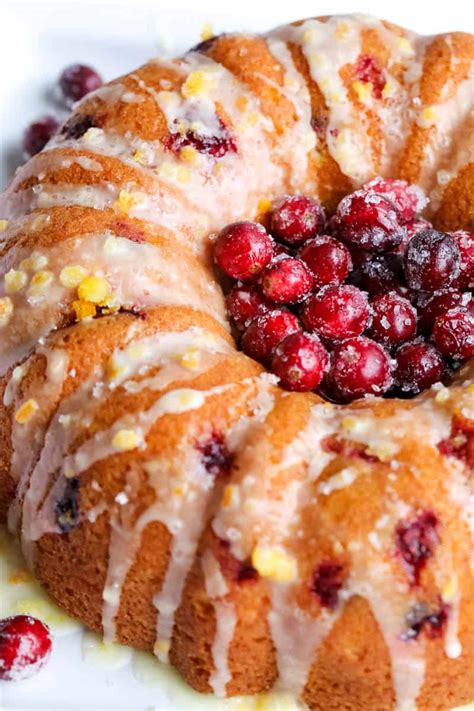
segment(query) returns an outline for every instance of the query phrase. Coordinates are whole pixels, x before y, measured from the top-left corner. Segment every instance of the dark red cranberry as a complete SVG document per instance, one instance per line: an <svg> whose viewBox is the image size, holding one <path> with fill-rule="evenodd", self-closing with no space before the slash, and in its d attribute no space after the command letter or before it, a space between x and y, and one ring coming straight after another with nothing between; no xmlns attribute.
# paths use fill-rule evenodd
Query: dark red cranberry
<svg viewBox="0 0 474 711"><path fill-rule="evenodd" d="M253 567L249 559L242 561L237 559L230 550L230 545L228 541L219 539L214 542L213 551L221 569L222 574L226 579L239 584L247 583L256 581L259 577L257 570Z"/></svg>
<svg viewBox="0 0 474 711"><path fill-rule="evenodd" d="M410 339L415 335L417 326L417 314L416 310L409 301L395 292L391 292L376 296L371 300L372 316L369 332L369 335L375 340L389 347Z"/></svg>
<svg viewBox="0 0 474 711"><path fill-rule="evenodd" d="M289 246L276 242L274 242L273 249L273 257L275 258L281 256L293 256L293 252Z"/></svg>
<svg viewBox="0 0 474 711"><path fill-rule="evenodd" d="M219 38L225 36L222 34L214 35L205 40L202 41L195 45L190 51L193 52L207 53L212 47Z"/></svg>
<svg viewBox="0 0 474 711"><path fill-rule="evenodd" d="M461 259L459 276L455 280L453 285L461 289L474 289L474 234L464 231L457 231L459 232L450 233L459 248Z"/></svg>
<svg viewBox="0 0 474 711"><path fill-rule="evenodd" d="M249 356L263 363L268 363L276 346L285 338L292 333L299 331L301 327L297 318L294 314L284 310L274 310L257 317L244 332L242 339L242 349Z"/></svg>
<svg viewBox="0 0 474 711"><path fill-rule="evenodd" d="M82 137L90 128L99 127L99 123L95 117L88 114L82 115L73 115L69 121L64 125L60 133L67 138L75 139L76 140Z"/></svg>
<svg viewBox="0 0 474 711"><path fill-rule="evenodd" d="M382 92L386 82L385 74L385 70L379 62L377 58L371 55L365 54L359 56L354 66L354 74L357 79L365 83L370 83L372 86L372 96L377 99L382 99Z"/></svg>
<svg viewBox="0 0 474 711"><path fill-rule="evenodd" d="M271 213L271 232L275 238L293 246L300 245L317 234L323 229L325 221L325 214L324 209L320 203L312 198L298 195L282 198Z"/></svg>
<svg viewBox="0 0 474 711"><path fill-rule="evenodd" d="M17 681L26 679L36 674L46 663L51 653L52 645L51 637L48 627L40 621L28 615L18 615L0 620L0 680L7 681Z"/></svg>
<svg viewBox="0 0 474 711"><path fill-rule="evenodd" d="M454 238L448 234L432 230L427 230L418 233L412 238L407 247L404 257L404 268L407 284L411 289L432 292L448 286L458 277L460 270L460 251Z"/></svg>
<svg viewBox="0 0 474 711"><path fill-rule="evenodd" d="M266 266L272 257L273 249L271 239L262 225L247 221L243 221L228 225L219 233L215 245L214 256L217 263L226 274L235 279L246 281L252 278Z"/></svg>
<svg viewBox="0 0 474 711"><path fill-rule="evenodd" d="M313 278L311 272L306 264L302 261L293 257L280 257L271 262L264 271L262 277L262 289L264 294L268 299L277 304L294 303L298 301L310 291L313 285Z"/></svg>
<svg viewBox="0 0 474 711"><path fill-rule="evenodd" d="M335 217L335 223L338 237L349 244L361 249L371 252L382 252L395 249L404 238L406 233L404 228L400 223L396 209L387 197L371 192L365 192L361 190L347 196L340 202Z"/></svg>
<svg viewBox="0 0 474 711"><path fill-rule="evenodd" d="M396 351L395 360L394 381L403 393L416 394L430 387L441 380L445 371L444 359L436 348L430 344L422 341L414 341L403 345Z"/></svg>
<svg viewBox="0 0 474 711"><path fill-rule="evenodd" d="M69 533L78 525L80 518L79 493L79 479L76 477L64 479L65 485L60 497L56 502L54 507L57 524L63 533Z"/></svg>
<svg viewBox="0 0 474 711"><path fill-rule="evenodd" d="M469 309L463 308L454 308L436 318L432 335L434 343L443 355L458 359L466 359L474 356L474 314Z"/></svg>
<svg viewBox="0 0 474 711"><path fill-rule="evenodd" d="M371 295L382 293L389 291L400 290L403 274L402 261L400 255L392 254L383 254L364 261L350 276L350 282Z"/></svg>
<svg viewBox="0 0 474 711"><path fill-rule="evenodd" d="M327 437L322 441L322 447L324 451L339 455L348 459L361 459L367 462L375 463L380 461L378 457L372 454L367 451L367 446L361 443L356 442L352 442L344 438L340 438L335 435Z"/></svg>
<svg viewBox="0 0 474 711"><path fill-rule="evenodd" d="M336 346L332 354L331 364L328 379L334 392L342 402L349 401L369 394L382 395L387 391L391 384L391 367L389 355L379 344L366 337L351 338Z"/></svg>
<svg viewBox="0 0 474 711"><path fill-rule="evenodd" d="M423 511L411 520L399 522L395 530L395 540L397 552L401 559L411 584L418 585L420 580L420 575L428 560L433 554L435 548L439 541L438 530L439 522L435 514L430 511Z"/></svg>
<svg viewBox="0 0 474 711"><path fill-rule="evenodd" d="M253 285L244 284L242 285L237 285L227 294L226 300L227 309L237 328L242 331L249 325L251 321L259 315L268 311L271 307L270 303L266 300L257 286Z"/></svg>
<svg viewBox="0 0 474 711"><path fill-rule="evenodd" d="M411 240L418 232L425 231L434 229L432 223L425 219L420 217L416 217L408 222L407 222L405 226L407 234L407 242Z"/></svg>
<svg viewBox="0 0 474 711"><path fill-rule="evenodd" d="M220 119L220 132L216 135L211 135L197 134L194 130L189 130L182 132L178 130L170 133L163 141L165 148L175 153L179 153L181 149L187 146L191 146L200 153L217 159L223 157L229 153L237 153L237 146L235 140L224 123Z"/></svg>
<svg viewBox="0 0 474 711"><path fill-rule="evenodd" d="M315 570L310 586L311 591L316 594L322 606L332 609L336 609L339 599L339 593L344 584L345 578L344 567L336 561L324 561Z"/></svg>
<svg viewBox="0 0 474 711"><path fill-rule="evenodd" d="M414 185L410 185L405 181L401 180L377 178L364 187L363 190L368 191L383 195L393 204L397 211L400 221L404 224L414 220L416 214L422 210L427 203L427 199L421 189ZM428 224L424 219L418 218L418 222Z"/></svg>
<svg viewBox="0 0 474 711"><path fill-rule="evenodd" d="M201 454L204 467L209 474L216 478L221 478L227 476L231 469L233 457L227 446L224 435L220 432L213 432L210 437L198 442L197 449Z"/></svg>
<svg viewBox="0 0 474 711"><path fill-rule="evenodd" d="M281 386L287 390L294 391L310 391L317 387L321 381L328 364L328 354L316 335L296 332L286 337L277 347L274 352L271 369L273 373L279 377Z"/></svg>
<svg viewBox="0 0 474 711"><path fill-rule="evenodd" d="M405 630L402 634L402 639L408 640L415 639L422 633L426 634L430 638L434 638L440 636L446 624L448 615L447 605L442 602L437 610L432 610L424 603L416 603L408 612L405 618L406 626Z"/></svg>
<svg viewBox="0 0 474 711"><path fill-rule="evenodd" d="M95 70L85 65L77 64L68 67L63 71L59 79L59 85L64 98L69 103L73 103L81 99L89 93L96 90L103 84L103 80Z"/></svg>
<svg viewBox="0 0 474 711"><path fill-rule="evenodd" d="M350 253L346 246L332 237L327 235L320 235L305 243L299 253L299 257L308 265L312 272L314 277L315 286L319 288L326 285L336 285L341 284L345 280L352 268L352 261Z"/></svg>
<svg viewBox="0 0 474 711"><path fill-rule="evenodd" d="M58 121L52 116L46 115L31 124L24 132L22 146L26 155L33 156L41 151L56 132L59 126Z"/></svg>
<svg viewBox="0 0 474 711"><path fill-rule="evenodd" d="M459 307L462 308L468 307L472 300L472 295L468 292L463 292L454 288L447 288L436 292L428 297L429 298L422 303L418 310L420 319L419 323L422 331L431 335L436 318L451 309Z"/></svg>
<svg viewBox="0 0 474 711"><path fill-rule="evenodd" d="M327 286L307 299L302 312L302 320L307 329L330 339L342 339L361 334L366 327L369 319L369 310L367 296L361 291L352 285L342 285L340 286Z"/></svg>

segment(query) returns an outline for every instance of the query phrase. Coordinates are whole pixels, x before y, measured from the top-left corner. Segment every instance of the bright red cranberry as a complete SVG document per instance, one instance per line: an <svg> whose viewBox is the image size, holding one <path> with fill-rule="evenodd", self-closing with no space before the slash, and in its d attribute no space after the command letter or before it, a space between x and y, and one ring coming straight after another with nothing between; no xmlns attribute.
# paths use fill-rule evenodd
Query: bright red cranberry
<svg viewBox="0 0 474 711"><path fill-rule="evenodd" d="M377 178L364 187L363 190L372 192L384 195L396 208L400 221L404 224L414 220L416 214L422 210L427 204L427 199L422 190L414 185L410 185L405 181L401 180ZM430 224L420 218L417 220L421 223Z"/></svg>
<svg viewBox="0 0 474 711"><path fill-rule="evenodd" d="M402 261L400 255L394 254L381 254L366 261L350 275L350 282L372 295L400 289L403 275Z"/></svg>
<svg viewBox="0 0 474 711"><path fill-rule="evenodd" d="M307 329L318 333L326 338L338 340L361 334L366 328L369 318L369 311L367 295L352 285L342 285L340 286L327 286L306 300L302 313L302 320Z"/></svg>
<svg viewBox="0 0 474 711"><path fill-rule="evenodd" d="M273 258L275 259L276 257L283 256L293 256L293 253L289 246L276 242L274 242L273 249Z"/></svg>
<svg viewBox="0 0 474 711"><path fill-rule="evenodd" d="M307 265L302 261L293 257L282 257L275 260L268 265L264 271L262 277L262 289L264 294L268 299L277 304L294 303L298 301L312 289L313 283L313 277Z"/></svg>
<svg viewBox="0 0 474 711"><path fill-rule="evenodd" d="M266 266L272 257L273 248L271 239L262 225L247 221L243 221L228 225L219 233L215 245L214 257L216 262L227 275L235 279L246 281L252 278Z"/></svg>
<svg viewBox="0 0 474 711"><path fill-rule="evenodd" d="M46 115L31 124L25 131L23 135L23 141L22 145L25 155L32 156L41 151L56 132L59 126L58 121L52 116Z"/></svg>
<svg viewBox="0 0 474 711"><path fill-rule="evenodd" d="M36 674L46 663L51 653L52 643L48 627L38 620L28 615L18 615L0 621L0 680L14 681L26 679Z"/></svg>
<svg viewBox="0 0 474 711"><path fill-rule="evenodd" d="M197 449L201 454L204 467L209 474L216 478L222 478L228 475L232 465L233 457L227 446L224 435L220 432L213 432L210 437L197 443Z"/></svg>
<svg viewBox="0 0 474 711"><path fill-rule="evenodd" d="M419 324L421 329L427 334L431 334L436 318L451 309L459 307L462 308L469 307L472 300L472 295L468 292L463 292L454 288L446 288L434 293L426 300L422 302L418 310L420 318Z"/></svg>
<svg viewBox="0 0 474 711"><path fill-rule="evenodd" d="M187 146L191 146L197 151L202 154L217 158L223 157L229 153L237 153L237 145L227 126L220 119L219 124L219 133L215 135L198 134L193 130L188 130L184 132L178 130L170 132L164 140L164 146L169 150L175 153L179 153L181 149Z"/></svg>
<svg viewBox="0 0 474 711"><path fill-rule="evenodd" d="M299 253L299 257L308 265L312 272L314 277L315 286L319 288L326 285L337 285L343 283L348 275L352 268L352 261L350 253L346 246L331 236L325 235L320 235L305 243Z"/></svg>
<svg viewBox="0 0 474 711"><path fill-rule="evenodd" d="M296 316L288 311L276 309L257 317L249 326L244 333L242 339L242 349L249 356L263 363L268 363L276 346L285 338L292 333L300 330L300 325Z"/></svg>
<svg viewBox="0 0 474 711"><path fill-rule="evenodd" d="M460 251L453 237L447 234L433 230L426 230L416 234L409 243L405 252L404 261L404 268L407 284L411 289L432 292L448 286L458 277L460 270Z"/></svg>
<svg viewBox="0 0 474 711"><path fill-rule="evenodd" d="M337 236L347 243L364 250L371 252L382 252L395 249L404 238L406 233L404 228L400 223L396 209L387 197L377 194L361 190L347 196L340 202L335 217L335 225L337 225Z"/></svg>
<svg viewBox="0 0 474 711"><path fill-rule="evenodd" d="M415 639L423 632L430 638L434 638L440 636L446 624L448 616L448 606L442 602L437 610L430 610L426 604L422 603L416 603L409 611L405 617L406 623L406 628L402 635L402 639L406 640Z"/></svg>
<svg viewBox="0 0 474 711"><path fill-rule="evenodd" d="M466 359L474 356L474 314L467 309L459 308L454 308L436 318L432 335L434 343L443 355L458 359Z"/></svg>
<svg viewBox="0 0 474 711"><path fill-rule="evenodd" d="M266 300L257 286L253 285L244 284L242 285L237 285L227 294L226 299L227 309L237 328L242 331L249 325L251 321L259 315L268 311L271 307L270 303Z"/></svg>
<svg viewBox="0 0 474 711"><path fill-rule="evenodd" d="M332 609L336 609L339 599L339 593L344 584L345 578L344 570L343 566L336 561L325 561L320 564L314 573L310 586L311 591L316 594L322 606Z"/></svg>
<svg viewBox="0 0 474 711"><path fill-rule="evenodd" d="M372 86L372 94L375 99L382 99L382 92L386 82L385 71L379 62L377 58L371 55L365 54L359 56L355 65L354 66L354 73L356 78L365 83L370 83Z"/></svg>
<svg viewBox="0 0 474 711"><path fill-rule="evenodd" d="M435 514L430 511L423 511L411 520L399 522L395 531L395 537L397 552L401 559L411 584L419 585L420 575L428 560L433 554L435 548L439 541L438 530L439 522Z"/></svg>
<svg viewBox="0 0 474 711"><path fill-rule="evenodd" d="M415 335L417 326L417 315L416 310L409 301L395 292L390 292L386 294L381 294L373 298L371 302L372 313L372 317L369 334L373 339L389 347L410 339Z"/></svg>
<svg viewBox="0 0 474 711"><path fill-rule="evenodd" d="M341 401L349 401L369 394L382 395L387 391L391 384L391 365L389 355L379 344L366 337L351 338L336 346L333 352L328 379L334 392Z"/></svg>
<svg viewBox="0 0 474 711"><path fill-rule="evenodd" d="M59 79L59 85L64 98L69 103L73 103L81 99L89 93L99 88L103 84L103 80L95 70L85 65L77 64L68 67L63 71Z"/></svg>
<svg viewBox="0 0 474 711"><path fill-rule="evenodd" d="M458 231L451 234L459 249L461 258L459 275L453 285L461 289L474 289L474 234L464 231Z"/></svg>
<svg viewBox="0 0 474 711"><path fill-rule="evenodd" d="M271 232L275 238L293 246L300 245L317 234L323 229L325 222L325 214L324 209L320 203L312 198L298 195L282 198L271 213Z"/></svg>
<svg viewBox="0 0 474 711"><path fill-rule="evenodd" d="M402 345L397 351L395 357L396 364L394 374L394 380L402 392L412 394L416 394L430 387L441 380L445 371L445 366L444 359L434 346L428 343L421 341L414 341Z"/></svg>
<svg viewBox="0 0 474 711"><path fill-rule="evenodd" d="M310 391L317 387L321 381L328 364L328 354L316 335L296 332L286 337L277 347L274 352L271 369L273 373L279 377L281 386L287 390L296 391Z"/></svg>

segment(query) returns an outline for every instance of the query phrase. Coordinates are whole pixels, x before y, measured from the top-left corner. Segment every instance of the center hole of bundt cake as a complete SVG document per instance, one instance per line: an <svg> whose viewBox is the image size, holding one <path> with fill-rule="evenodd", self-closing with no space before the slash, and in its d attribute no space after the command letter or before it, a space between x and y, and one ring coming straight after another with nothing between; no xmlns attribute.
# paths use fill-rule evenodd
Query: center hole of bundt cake
<svg viewBox="0 0 474 711"><path fill-rule="evenodd" d="M274 372L284 389L296 391L315 391L332 402L345 403L364 396L411 397L439 382L446 383L465 360L474 354L474 307L471 290L474 285L474 235L466 231L441 232L420 214L428 202L421 189L404 181L378 178L343 198L331 218L315 198L299 195L286 196L273 204L261 199L259 222L242 221L228 225L216 236L214 252L215 261L223 277L228 313L242 350Z"/></svg>

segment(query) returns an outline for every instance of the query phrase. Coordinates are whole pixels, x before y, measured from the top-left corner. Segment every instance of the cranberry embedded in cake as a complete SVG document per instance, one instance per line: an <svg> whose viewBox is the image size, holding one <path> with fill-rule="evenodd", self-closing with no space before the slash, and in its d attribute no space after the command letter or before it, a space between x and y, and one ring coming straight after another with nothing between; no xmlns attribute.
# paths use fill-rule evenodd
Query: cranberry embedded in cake
<svg viewBox="0 0 474 711"><path fill-rule="evenodd" d="M51 637L48 627L40 621L28 615L19 615L0 620L0 680L9 681L18 681L26 679L36 674L46 663L51 653L52 645Z"/></svg>
<svg viewBox="0 0 474 711"><path fill-rule="evenodd" d="M316 595L321 605L335 610L339 601L339 593L344 584L345 579L344 568L339 562L329 560L321 563L315 570L310 586L311 591Z"/></svg>
<svg viewBox="0 0 474 711"><path fill-rule="evenodd" d="M199 441L196 447L201 454L204 467L209 474L216 478L221 478L228 475L232 466L233 457L227 446L223 433L219 432L213 432L210 436Z"/></svg>
<svg viewBox="0 0 474 711"><path fill-rule="evenodd" d="M395 532L395 540L397 553L400 557L410 582L413 585L418 585L420 581L420 575L427 563L428 559L432 557L439 540L438 528L440 524L437 517L432 511L423 511L414 518L406 521L401 521L397 526Z"/></svg>

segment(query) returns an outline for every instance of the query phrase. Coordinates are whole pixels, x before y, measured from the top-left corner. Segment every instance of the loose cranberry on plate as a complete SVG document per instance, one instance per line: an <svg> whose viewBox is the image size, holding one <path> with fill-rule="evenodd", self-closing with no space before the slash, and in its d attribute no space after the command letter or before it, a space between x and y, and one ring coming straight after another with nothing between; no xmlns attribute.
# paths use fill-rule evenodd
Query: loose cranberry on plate
<svg viewBox="0 0 474 711"><path fill-rule="evenodd" d="M92 68L86 65L74 64L66 68L61 74L59 80L59 85L64 99L69 103L73 103L81 99L89 93L99 88L104 83L99 74Z"/></svg>
<svg viewBox="0 0 474 711"><path fill-rule="evenodd" d="M40 152L59 128L59 122L52 116L46 115L31 124L24 132L22 145L24 152L27 156L32 156Z"/></svg>
<svg viewBox="0 0 474 711"><path fill-rule="evenodd" d="M416 310L409 301L395 292L390 292L386 294L381 294L373 298L371 302L372 316L369 333L372 338L388 347L390 347L407 340L411 338L415 335L417 326L417 314Z"/></svg>
<svg viewBox="0 0 474 711"><path fill-rule="evenodd" d="M420 340L402 344L395 354L394 380L397 386L403 393L416 394L430 387L441 380L445 372L445 364L442 355L432 344Z"/></svg>
<svg viewBox="0 0 474 711"><path fill-rule="evenodd" d="M321 235L307 241L299 251L299 256L310 268L314 278L314 285L317 287L322 287L326 285L337 285L344 282L352 268L352 261L350 253L346 246L339 241L332 237L327 235Z"/></svg>
<svg viewBox="0 0 474 711"><path fill-rule="evenodd" d="M228 276L243 281L251 280L269 263L273 253L273 242L262 225L248 221L241 221L226 226L219 234L216 241L214 251L215 261Z"/></svg>
<svg viewBox="0 0 474 711"><path fill-rule="evenodd" d="M288 311L280 309L275 309L256 318L249 326L244 333L242 339L242 350L249 356L263 363L268 363L276 346L287 336L302 329L296 316Z"/></svg>
<svg viewBox="0 0 474 711"><path fill-rule="evenodd" d="M263 295L258 287L254 285L242 284L236 286L227 294L226 299L227 309L237 328L242 331L249 325L251 321L259 315L266 312L272 308L271 304Z"/></svg>
<svg viewBox="0 0 474 711"><path fill-rule="evenodd" d="M276 348L272 360L272 372L280 378L280 383L283 388L293 391L307 391L312 390L318 386L322 379L328 364L328 355L318 337L313 334L295 332L286 337Z"/></svg>
<svg viewBox="0 0 474 711"><path fill-rule="evenodd" d="M433 340L438 349L446 356L456 359L466 359L474 356L474 314L469 309L459 308L454 308L437 317L433 329Z"/></svg>
<svg viewBox="0 0 474 711"><path fill-rule="evenodd" d="M331 389L338 398L344 402L370 394L375 395L383 395L389 388L392 382L391 371L391 362L388 354L381 345L368 338L360 336L351 338L336 346L332 354L330 370L328 376L328 381Z"/></svg>
<svg viewBox="0 0 474 711"><path fill-rule="evenodd" d="M404 261L404 268L407 284L412 289L433 292L450 285L458 277L460 270L461 257L459 248L454 238L448 234L434 230L426 230L416 234L409 243L405 252Z"/></svg>
<svg viewBox="0 0 474 711"><path fill-rule="evenodd" d="M334 222L337 237L355 247L371 252L382 252L395 249L403 240L406 234L405 229L400 223L396 209L389 199L376 193L361 190L347 196L340 202L335 215Z"/></svg>
<svg viewBox="0 0 474 711"><path fill-rule="evenodd" d="M51 636L48 627L38 620L28 615L19 615L0 620L0 680L14 681L27 679L37 673L46 663L50 655L52 647Z"/></svg>
<svg viewBox="0 0 474 711"><path fill-rule="evenodd" d="M369 309L367 295L352 285L343 285L339 286L326 286L316 294L312 295L306 300L302 313L302 319L305 326L309 331L313 331L326 338L338 340L359 335L365 330L369 319Z"/></svg>
<svg viewBox="0 0 474 711"><path fill-rule="evenodd" d="M277 304L293 303L298 301L310 291L313 285L313 277L309 268L304 262L296 258L283 256L278 258L269 264L265 269L262 275L262 289L264 294L268 299Z"/></svg>
<svg viewBox="0 0 474 711"><path fill-rule="evenodd" d="M325 223L325 213L321 203L307 196L295 195L283 198L272 211L270 221L270 230L274 237L292 246L298 246L322 231Z"/></svg>

